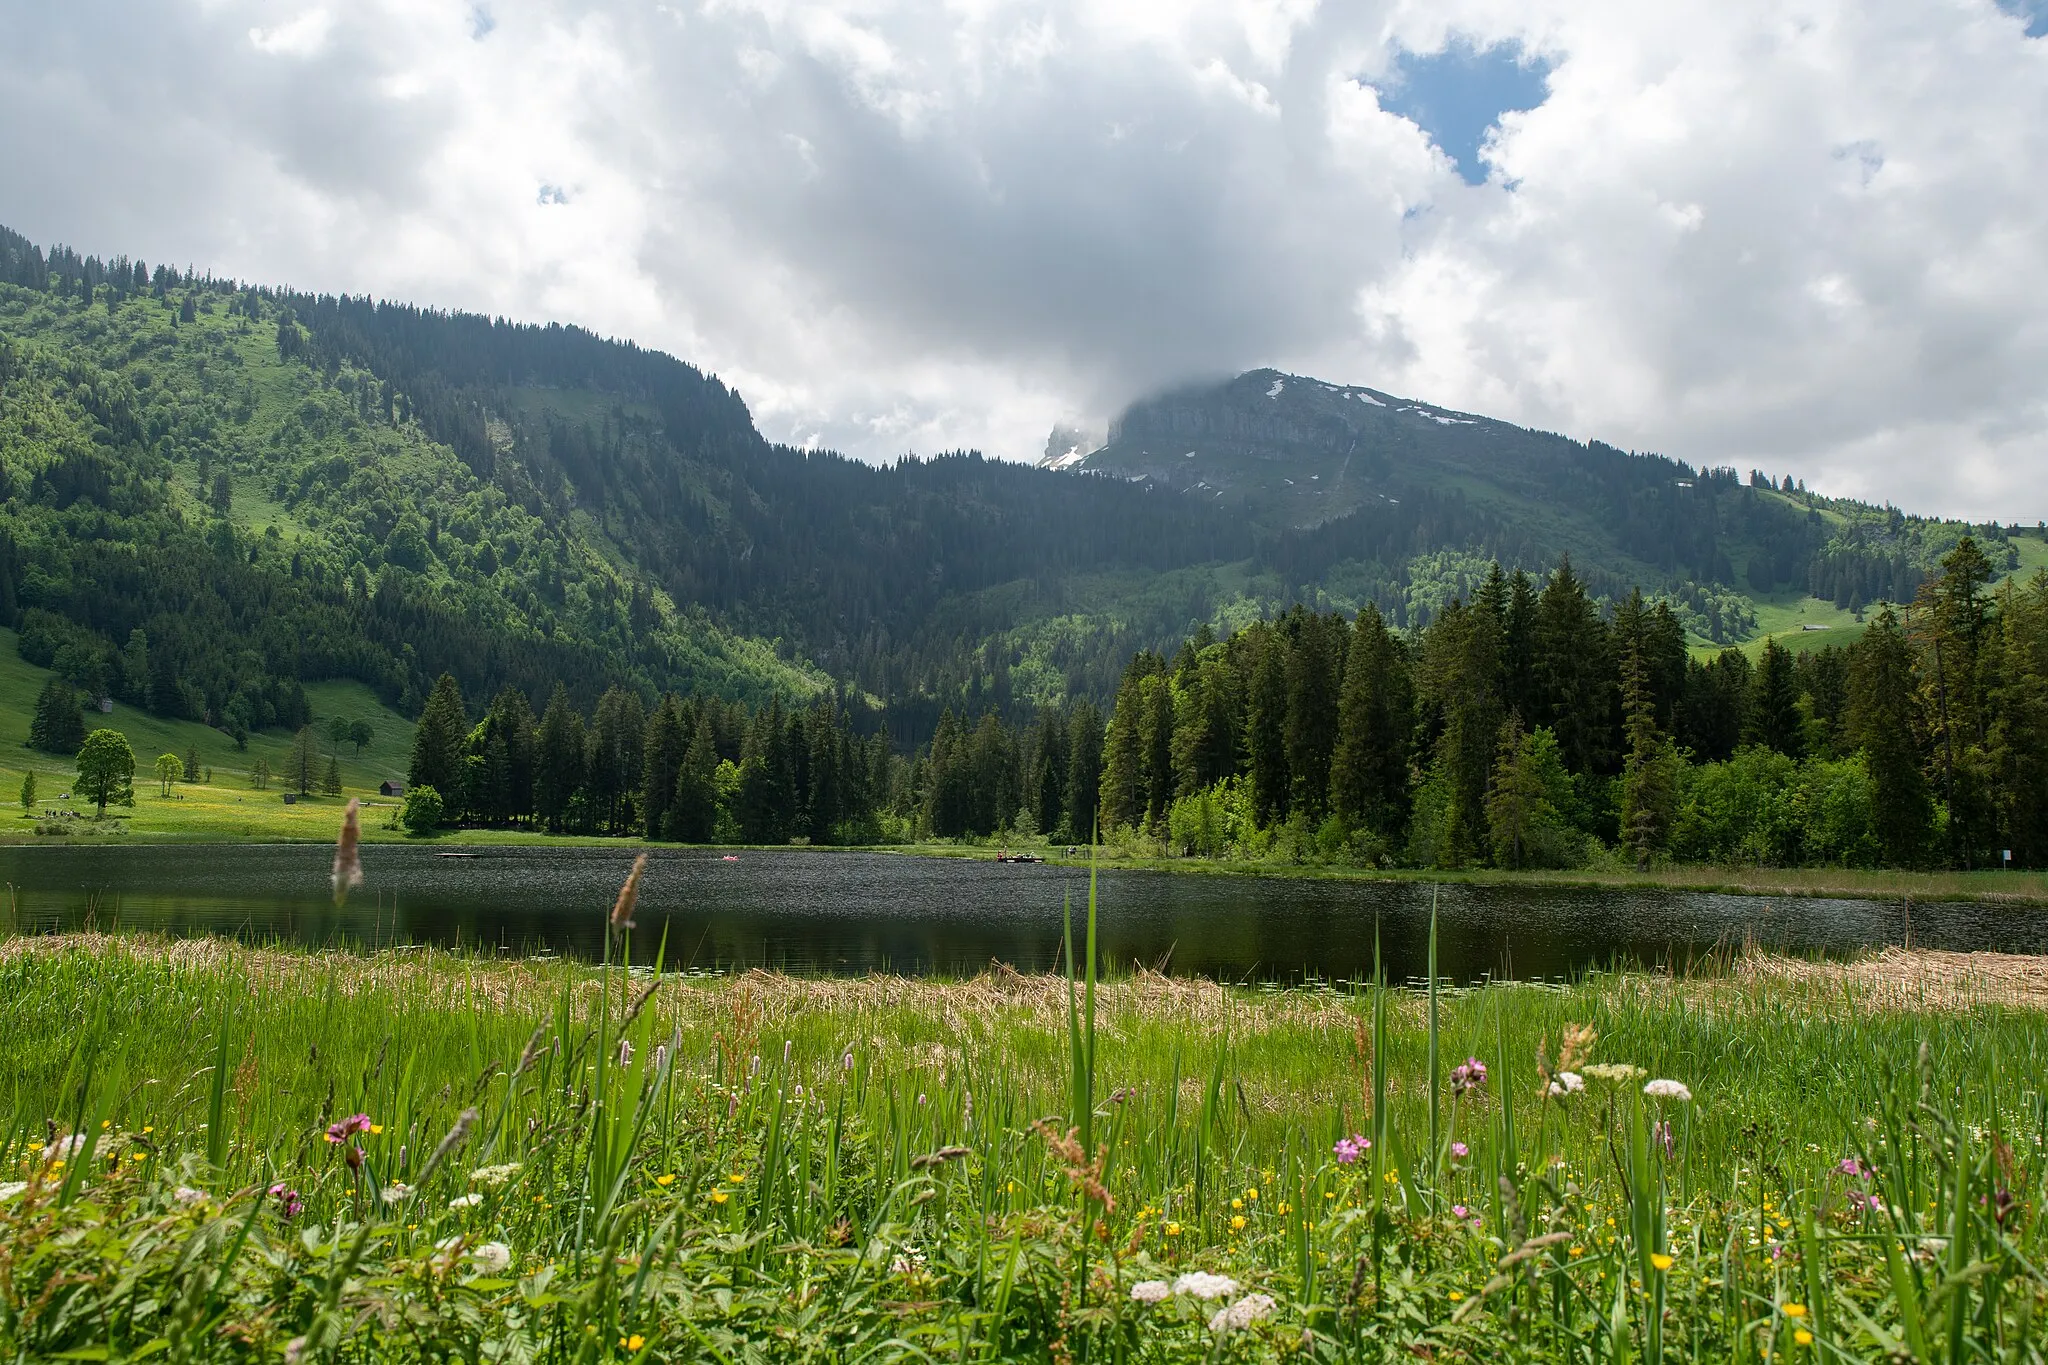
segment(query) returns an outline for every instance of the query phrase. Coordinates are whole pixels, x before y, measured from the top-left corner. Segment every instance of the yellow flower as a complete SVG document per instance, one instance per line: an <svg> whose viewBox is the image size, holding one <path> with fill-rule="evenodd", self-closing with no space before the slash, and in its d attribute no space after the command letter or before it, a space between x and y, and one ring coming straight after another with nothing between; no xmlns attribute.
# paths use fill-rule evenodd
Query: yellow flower
<svg viewBox="0 0 2048 1365"><path fill-rule="evenodd" d="M1181 1233L1181 1225L1176 1222L1170 1222L1166 1224L1165 1231L1166 1235L1170 1237L1178 1237Z"/></svg>
<svg viewBox="0 0 2048 1365"><path fill-rule="evenodd" d="M1579 1245L1574 1245L1569 1248L1569 1255L1575 1257L1582 1256L1584 1253L1584 1247Z"/></svg>
<svg viewBox="0 0 2048 1365"><path fill-rule="evenodd" d="M1241 1210L1243 1206L1243 1201L1234 1197L1231 1201L1231 1206L1233 1210Z"/></svg>
<svg viewBox="0 0 2048 1365"><path fill-rule="evenodd" d="M1795 1319L1803 1318L1807 1313L1806 1307L1799 1303L1787 1303L1782 1306L1783 1313L1788 1317Z"/></svg>
<svg viewBox="0 0 2048 1365"><path fill-rule="evenodd" d="M722 1190L713 1190L711 1197L712 1201L717 1204L723 1204L728 1202L728 1196L726 1192Z"/></svg>
<svg viewBox="0 0 2048 1365"><path fill-rule="evenodd" d="M1794 1339L1800 1346L1807 1346L1812 1344L1814 1339L1813 1333L1803 1327L1795 1330Z"/></svg>
<svg viewBox="0 0 2048 1365"><path fill-rule="evenodd" d="M1450 1302L1458 1302L1462 1300L1464 1296L1461 1291L1449 1291L1448 1298Z"/></svg>
<svg viewBox="0 0 2048 1365"><path fill-rule="evenodd" d="M145 1126L142 1131L145 1136L153 1133L154 1129L153 1126Z"/></svg>
<svg viewBox="0 0 2048 1365"><path fill-rule="evenodd" d="M1257 1201L1259 1197L1259 1190L1255 1187L1248 1187L1245 1193L1245 1198L1250 1201Z"/></svg>
<svg viewBox="0 0 2048 1365"><path fill-rule="evenodd" d="M384 1125L373 1123L369 1125L369 1132L373 1135L380 1135L384 1130Z"/></svg>
<svg viewBox="0 0 2048 1365"><path fill-rule="evenodd" d="M1279 1215L1284 1216L1292 1212L1291 1205L1283 1201L1278 1207L1277 1211Z"/></svg>
<svg viewBox="0 0 2048 1365"><path fill-rule="evenodd" d="M644 1344L644 1337L637 1333L629 1336L620 1338L619 1344L628 1350L638 1352Z"/></svg>
<svg viewBox="0 0 2048 1365"><path fill-rule="evenodd" d="M108 1130L111 1126L111 1120L103 1120L101 1124L101 1130Z"/></svg>
<svg viewBox="0 0 2048 1365"><path fill-rule="evenodd" d="M1383 1176L1384 1183L1391 1185L1398 1182L1398 1175L1392 1171L1386 1171Z"/></svg>
<svg viewBox="0 0 2048 1365"><path fill-rule="evenodd" d="M1664 1253L1654 1253L1650 1258L1653 1267L1660 1271L1667 1271L1671 1269L1674 1263L1674 1257Z"/></svg>
<svg viewBox="0 0 2048 1365"><path fill-rule="evenodd" d="M736 1186L743 1184L746 1177L740 1173L733 1173L728 1176L728 1181L732 1184Z"/></svg>
<svg viewBox="0 0 2048 1365"><path fill-rule="evenodd" d="M1335 1196L1335 1191L1325 1191L1323 1195L1324 1199L1329 1200L1334 1200Z"/></svg>
<svg viewBox="0 0 2048 1365"><path fill-rule="evenodd" d="M140 1162L146 1160L146 1156L143 1152L131 1153L130 1160L136 1162Z"/></svg>
<svg viewBox="0 0 2048 1365"><path fill-rule="evenodd" d="M655 1183L660 1186L665 1187L672 1185L676 1177L671 1173L665 1173L656 1177Z"/></svg>
<svg viewBox="0 0 2048 1365"><path fill-rule="evenodd" d="M1246 1220L1241 1214L1232 1216L1230 1221L1230 1225L1233 1231L1241 1231L1246 1225Z"/></svg>

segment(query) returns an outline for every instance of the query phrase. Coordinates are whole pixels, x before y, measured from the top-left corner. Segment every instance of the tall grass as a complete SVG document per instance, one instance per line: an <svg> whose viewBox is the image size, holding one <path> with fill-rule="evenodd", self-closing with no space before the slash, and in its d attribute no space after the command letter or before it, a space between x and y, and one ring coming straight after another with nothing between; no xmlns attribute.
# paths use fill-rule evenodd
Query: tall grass
<svg viewBox="0 0 2048 1365"><path fill-rule="evenodd" d="M345 956L154 941L14 940L0 953L0 1348L15 1358L1099 1360L1522 1358L1540 1360L2036 1360L2044 1186L2043 1018L2028 1009L1881 1007L1825 974L1683 980L1611 974L1568 987L1498 986L1249 991L1098 968L1094 888L1057 979L995 971L969 981L685 979L636 962L627 939L607 966L491 962L433 953ZM1469 1056L1487 1064L1486 1085L1453 1095L1442 1069ZM1692 1101L1644 1095L1648 1076L1685 1081ZM1233 1282L1209 1300L1180 1278L1199 1269ZM1585 1061L1643 1067L1601 1081Z"/></svg>

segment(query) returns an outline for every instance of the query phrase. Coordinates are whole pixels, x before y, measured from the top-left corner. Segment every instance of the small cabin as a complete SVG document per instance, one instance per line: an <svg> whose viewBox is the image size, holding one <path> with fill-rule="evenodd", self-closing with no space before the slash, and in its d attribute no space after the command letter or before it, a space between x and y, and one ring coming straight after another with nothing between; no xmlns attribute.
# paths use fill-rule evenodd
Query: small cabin
<svg viewBox="0 0 2048 1365"><path fill-rule="evenodd" d="M282 794L283 803L287 805L294 805L298 803L299 799L299 794L294 792L286 792Z"/></svg>
<svg viewBox="0 0 2048 1365"><path fill-rule="evenodd" d="M405 790L405 784L402 780L386 779L379 784L378 790L379 796L390 797L403 797Z"/></svg>

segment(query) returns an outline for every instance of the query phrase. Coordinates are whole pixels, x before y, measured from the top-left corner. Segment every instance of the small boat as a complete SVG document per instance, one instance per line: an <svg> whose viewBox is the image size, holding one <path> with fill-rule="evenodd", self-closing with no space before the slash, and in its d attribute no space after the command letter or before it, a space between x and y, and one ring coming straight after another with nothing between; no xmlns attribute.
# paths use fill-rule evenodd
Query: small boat
<svg viewBox="0 0 2048 1365"><path fill-rule="evenodd" d="M999 852L994 860L1001 863L1039 863L1045 860L1038 855L1027 853L1015 853Z"/></svg>
<svg viewBox="0 0 2048 1365"><path fill-rule="evenodd" d="M436 851L434 856L446 859L474 859L480 857L479 853L463 851Z"/></svg>
<svg viewBox="0 0 2048 1365"><path fill-rule="evenodd" d="M729 854L722 856L720 860L724 862L736 862L740 860L737 855Z"/></svg>

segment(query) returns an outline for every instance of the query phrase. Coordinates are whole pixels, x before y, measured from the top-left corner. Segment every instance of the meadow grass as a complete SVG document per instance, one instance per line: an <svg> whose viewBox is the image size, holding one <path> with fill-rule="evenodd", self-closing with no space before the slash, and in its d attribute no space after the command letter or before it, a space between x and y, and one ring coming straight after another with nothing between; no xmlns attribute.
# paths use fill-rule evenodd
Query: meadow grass
<svg viewBox="0 0 2048 1365"><path fill-rule="evenodd" d="M1849 965L1734 957L1693 976L1599 974L1569 987L1499 984L1467 990L1238 989L1138 972L1097 980L1089 913L1076 921L1067 976L1023 976L999 967L968 980L678 977L623 932L607 965L70 936L0 942L0 1350L17 1359L855 1360L2039 1359L2040 1255L2048 978L2030 959L1903 953ZM1690 1099L1644 1093L1650 1078L1682 1081Z"/></svg>

